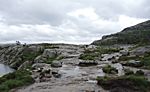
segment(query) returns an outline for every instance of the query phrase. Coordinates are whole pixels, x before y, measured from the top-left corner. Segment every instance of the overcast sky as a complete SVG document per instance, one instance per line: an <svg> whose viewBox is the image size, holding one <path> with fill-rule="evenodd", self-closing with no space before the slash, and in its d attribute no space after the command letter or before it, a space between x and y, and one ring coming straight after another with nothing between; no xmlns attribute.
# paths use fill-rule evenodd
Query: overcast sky
<svg viewBox="0 0 150 92"><path fill-rule="evenodd" d="M0 0L0 43L5 43L14 42L17 40L24 42L30 43L35 42L53 42L81 44L90 43L95 40L100 39L103 35L110 34L121 31L123 28L134 25L141 22L148 20L150 17L150 0Z"/></svg>

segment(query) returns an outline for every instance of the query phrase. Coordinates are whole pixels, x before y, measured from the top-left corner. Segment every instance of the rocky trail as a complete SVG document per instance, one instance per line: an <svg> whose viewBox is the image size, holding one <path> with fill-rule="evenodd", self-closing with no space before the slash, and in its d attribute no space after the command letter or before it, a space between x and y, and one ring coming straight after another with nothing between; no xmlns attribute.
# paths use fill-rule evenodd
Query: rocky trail
<svg viewBox="0 0 150 92"><path fill-rule="evenodd" d="M42 83L38 78L37 78L36 82L33 84L27 87L23 87L23 88L17 90L16 92L108 92L104 90L99 86L97 85L96 78L98 76L103 76L105 75L100 67L99 66L81 67L77 64L83 60L78 59L79 56L82 52L83 54L83 49L78 47L74 48L68 47L70 48L64 47L62 50L62 48L60 49L67 58L61 60L58 62L62 62L62 67L47 67L47 69L50 69L57 74L61 74L60 75L59 77L54 76L46 81L45 79ZM41 63L36 63L39 64L43 64L44 67L48 65L47 64ZM38 76L37 74L36 78Z"/></svg>
<svg viewBox="0 0 150 92"><path fill-rule="evenodd" d="M28 86L19 87L19 88L11 90L11 92L110 92L108 91L103 89L101 86L97 85L97 77L103 77L107 75L108 76L115 77L125 75L125 69L129 69L135 72L139 70L142 70L150 82L150 70L137 68L130 66L122 66L122 63L117 60L122 56L126 56L128 53L128 46L124 46L123 49L118 52L111 53L107 54L103 54L99 56L102 58L98 58L94 60L85 60L79 59L80 55L84 53L86 49L95 49L95 47L89 46L88 47L75 45L55 45L57 46L44 47L44 49L42 53L35 57L32 63L32 64L31 69L26 69L32 73L32 76L35 81L34 83ZM13 66L15 62L12 63L12 60L13 59L23 51L23 50L24 49L19 46L11 48L7 49L10 51L6 51L6 49L0 51L1 53L1 62L5 63L7 61L7 64L9 64ZM43 46L39 45L31 45L25 50L29 51L38 53L37 52L38 50L42 48L43 50ZM107 66L108 65L109 65L114 68L117 69L117 72L113 71L112 74L108 74L103 72L103 67ZM25 61L22 65L20 65L18 69L26 67L26 66L31 64L29 61ZM12 56L12 55L15 51L19 51L19 53L16 53L13 58ZM46 62L49 60L51 61L51 59L54 59L53 62ZM8 60L8 58L12 58L11 60ZM18 59L14 61L18 62ZM6 54L5 56L3 55Z"/></svg>

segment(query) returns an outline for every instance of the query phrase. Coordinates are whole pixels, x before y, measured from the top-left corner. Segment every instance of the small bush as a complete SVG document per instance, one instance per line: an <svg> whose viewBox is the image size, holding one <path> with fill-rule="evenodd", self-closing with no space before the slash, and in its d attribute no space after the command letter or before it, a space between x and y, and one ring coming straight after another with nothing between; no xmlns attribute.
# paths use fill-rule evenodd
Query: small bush
<svg viewBox="0 0 150 92"><path fill-rule="evenodd" d="M139 71L136 71L135 75L143 76L144 74L145 73L141 70L137 70Z"/></svg>
<svg viewBox="0 0 150 92"><path fill-rule="evenodd" d="M79 59L86 60L95 60L95 56L96 57L99 55L91 54L81 54L79 58Z"/></svg>
<svg viewBox="0 0 150 92"><path fill-rule="evenodd" d="M110 74L118 73L118 70L116 68L112 67L109 65L106 66L102 68L103 72Z"/></svg>
<svg viewBox="0 0 150 92"><path fill-rule="evenodd" d="M125 70L125 75L133 75L134 73L134 72L128 69Z"/></svg>
<svg viewBox="0 0 150 92"><path fill-rule="evenodd" d="M135 60L139 60L141 58L137 56L130 57L126 56L121 56L119 59L119 61L124 61Z"/></svg>
<svg viewBox="0 0 150 92"><path fill-rule="evenodd" d="M146 56L144 56L141 60L144 66L143 68L148 69L150 69L150 55Z"/></svg>

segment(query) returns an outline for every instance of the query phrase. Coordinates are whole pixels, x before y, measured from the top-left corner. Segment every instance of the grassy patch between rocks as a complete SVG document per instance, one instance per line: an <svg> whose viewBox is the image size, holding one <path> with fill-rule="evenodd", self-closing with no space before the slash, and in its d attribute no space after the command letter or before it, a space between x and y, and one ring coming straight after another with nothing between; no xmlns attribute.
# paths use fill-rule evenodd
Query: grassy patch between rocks
<svg viewBox="0 0 150 92"><path fill-rule="evenodd" d="M150 88L150 82L148 81L147 80L144 76L130 75L128 76L123 76L115 78L105 77L99 77L97 78L98 84L99 85L103 87L104 89L109 90L111 91L109 92L149 92Z"/></svg>
<svg viewBox="0 0 150 92"><path fill-rule="evenodd" d="M110 48L106 47L108 48L102 47L98 47L95 49L86 49L83 54L80 55L79 59L86 60L94 60L99 57L102 55L100 54L109 54L113 53L118 52L121 50L118 48Z"/></svg>
<svg viewBox="0 0 150 92"><path fill-rule="evenodd" d="M53 57L49 58L51 57L47 58L48 59L44 62L48 64L52 64L54 60L55 62L55 60L58 61L64 59L66 57L60 56L56 56L54 57Z"/></svg>
<svg viewBox="0 0 150 92"><path fill-rule="evenodd" d="M145 54L144 56L140 57L139 56L133 57L123 56L119 58L119 61L124 61L137 60L142 62L139 62L139 66L142 68L146 69L150 69L150 54ZM126 64L128 66L132 66L128 61ZM135 66L133 66L133 67L134 67Z"/></svg>
<svg viewBox="0 0 150 92"><path fill-rule="evenodd" d="M1 77L0 78L0 92L8 92L12 89L23 86L28 85L33 83L34 81L30 74L31 73L25 70L18 70L12 73L7 74Z"/></svg>

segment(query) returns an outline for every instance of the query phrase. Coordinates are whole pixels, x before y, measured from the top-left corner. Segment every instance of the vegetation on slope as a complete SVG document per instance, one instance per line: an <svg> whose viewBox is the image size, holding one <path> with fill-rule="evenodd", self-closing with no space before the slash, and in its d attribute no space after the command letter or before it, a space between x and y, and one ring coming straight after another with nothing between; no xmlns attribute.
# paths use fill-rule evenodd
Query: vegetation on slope
<svg viewBox="0 0 150 92"><path fill-rule="evenodd" d="M145 21L147 22L141 23L140 24L130 27L129 27L120 32L118 32L118 33L105 36L102 37L102 40L98 40L93 42L92 44L97 45L107 45L122 44L150 44L150 35L149 37L150 33L150 21Z"/></svg>

